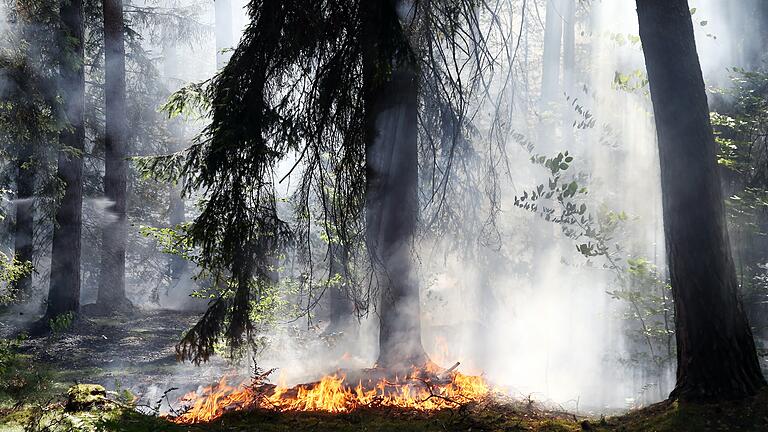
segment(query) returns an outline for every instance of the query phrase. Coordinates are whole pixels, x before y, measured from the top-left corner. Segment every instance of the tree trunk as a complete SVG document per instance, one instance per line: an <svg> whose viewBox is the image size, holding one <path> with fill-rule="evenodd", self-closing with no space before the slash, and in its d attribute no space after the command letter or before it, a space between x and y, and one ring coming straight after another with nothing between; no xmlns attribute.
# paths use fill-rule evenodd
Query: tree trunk
<svg viewBox="0 0 768 432"><path fill-rule="evenodd" d="M231 56L231 50L234 44L233 29L232 0L214 0L216 53L216 61L217 69L223 68L226 64Z"/></svg>
<svg viewBox="0 0 768 432"><path fill-rule="evenodd" d="M17 174L16 183L17 188L16 201L15 233L14 246L14 258L21 263L33 262L34 207L33 200L36 169L32 160L33 146L30 141L25 141L20 145L18 157L16 161ZM19 298L23 299L31 293L32 274L27 274L14 282L14 290Z"/></svg>
<svg viewBox="0 0 768 432"><path fill-rule="evenodd" d="M178 75L179 58L174 40L165 45L163 50L164 58L164 74L169 91L176 91L180 81ZM171 187L169 193L169 225L173 227L186 222L186 207L182 192L181 181ZM175 289L188 273L188 261L177 255L171 255L169 259L168 274L171 280L170 289ZM171 119L168 123L168 129L172 136L168 150L174 152L183 150L184 130L183 126L178 119Z"/></svg>
<svg viewBox="0 0 768 432"><path fill-rule="evenodd" d="M564 4L563 19L563 91L568 98L567 102L564 106L563 123L563 134L564 148L571 150L575 139L573 123L575 119L573 101L575 98L575 74L576 70L575 35L575 17L576 0L563 0Z"/></svg>
<svg viewBox="0 0 768 432"><path fill-rule="evenodd" d="M380 326L378 366L393 370L401 370L426 363L427 358L421 342L419 286L413 267L412 248L418 213L417 184L417 121L418 97L417 74L405 67L399 67L393 74L390 82L383 87L378 107L377 125L378 135L367 151L368 188L367 205L367 237L375 263L381 270L377 275L381 298L379 310Z"/></svg>
<svg viewBox="0 0 768 432"><path fill-rule="evenodd" d="M684 400L712 400L738 398L754 394L765 385L758 361L751 330L737 294L736 276L726 231L723 198L716 161L716 153L703 79L695 44L692 21L687 0L637 0L640 31L648 73L658 135L666 247L674 299L677 348L677 384L669 398Z"/></svg>
<svg viewBox="0 0 768 432"><path fill-rule="evenodd" d="M186 209L180 185L176 185L170 189L169 199L170 203L169 222L172 227L178 226L186 221ZM170 259L169 270L171 281L171 287L176 287L188 272L188 264L187 260L177 255L172 255Z"/></svg>
<svg viewBox="0 0 768 432"><path fill-rule="evenodd" d="M542 109L546 109L548 104L554 101L558 96L561 46L563 27L562 9L560 0L547 0L546 7L543 63L542 76L541 99Z"/></svg>
<svg viewBox="0 0 768 432"><path fill-rule="evenodd" d="M417 74L411 65L396 63L397 54L379 43L381 39L390 38L392 31L402 31L398 10L402 0L380 0L361 3L361 25L364 29L363 88L366 106L367 126L366 132L366 240L380 294L379 314L380 324L378 366L396 371L427 363L428 359L421 342L419 287L413 271L411 248L415 232L418 210L417 189L418 185L417 132L418 89ZM391 67L395 70L386 84L379 81Z"/></svg>
<svg viewBox="0 0 768 432"><path fill-rule="evenodd" d="M352 320L352 316L354 309L352 303L346 293L348 288L347 261L348 254L345 247L337 243L330 246L330 272L331 278L336 279L336 275L340 275L340 279L329 287L330 291L329 296L330 309L329 330L333 332L345 330Z"/></svg>
<svg viewBox="0 0 768 432"><path fill-rule="evenodd" d="M104 22L105 57L105 163L104 189L105 195L112 204L106 209L109 213L102 232L102 255L97 303L103 311L128 310L132 307L125 295L126 218L127 170L126 160L127 134L127 119L126 104L124 26L122 0L104 0L103 4Z"/></svg>
<svg viewBox="0 0 768 432"><path fill-rule="evenodd" d="M61 59L59 69L59 92L63 101L63 110L69 127L62 131L59 138L62 149L58 157L57 175L64 188L64 193L55 215L55 223L52 242L51 277L46 314L46 318L52 318L64 313L78 313L80 304L80 268L82 205L82 153L84 149L84 76L83 15L82 0L67 0L60 3L60 29Z"/></svg>

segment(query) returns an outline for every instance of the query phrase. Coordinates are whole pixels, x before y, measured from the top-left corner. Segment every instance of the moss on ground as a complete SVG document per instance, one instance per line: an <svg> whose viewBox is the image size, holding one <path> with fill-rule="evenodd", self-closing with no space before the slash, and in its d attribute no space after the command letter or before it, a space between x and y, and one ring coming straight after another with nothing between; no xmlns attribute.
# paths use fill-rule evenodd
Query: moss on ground
<svg viewBox="0 0 768 432"><path fill-rule="evenodd" d="M125 412L120 416L111 418L102 424L105 431L134 432L150 430L172 432L223 431L246 431L275 432L292 431L343 432L361 431L372 432L400 431L405 432L448 431L542 431L561 432L582 430L577 421L559 418L547 418L535 416L525 416L515 412L508 412L498 406L481 411L469 410L463 412L446 410L427 414L401 410L385 409L365 409L346 414L312 413L280 413L261 410L257 411L232 413L212 423L203 425L176 425L159 418L152 418L132 412Z"/></svg>
<svg viewBox="0 0 768 432"><path fill-rule="evenodd" d="M763 432L768 430L768 389L754 397L744 400L727 402L716 404L668 402L662 402L641 410L631 412L623 416L608 420L611 427L605 430L621 432L646 432L689 431L693 432L726 431Z"/></svg>

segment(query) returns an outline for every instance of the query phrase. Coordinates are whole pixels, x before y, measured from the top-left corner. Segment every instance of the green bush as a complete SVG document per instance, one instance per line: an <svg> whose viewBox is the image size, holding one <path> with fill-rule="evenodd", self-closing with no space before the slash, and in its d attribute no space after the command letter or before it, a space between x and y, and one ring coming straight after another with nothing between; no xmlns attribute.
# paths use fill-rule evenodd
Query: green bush
<svg viewBox="0 0 768 432"><path fill-rule="evenodd" d="M45 374L39 367L35 367L30 356L23 354L19 351L20 345L24 340L26 336L22 335L14 339L0 339L0 400L5 402L10 401L16 403L33 394L40 391L45 386L46 380Z"/></svg>

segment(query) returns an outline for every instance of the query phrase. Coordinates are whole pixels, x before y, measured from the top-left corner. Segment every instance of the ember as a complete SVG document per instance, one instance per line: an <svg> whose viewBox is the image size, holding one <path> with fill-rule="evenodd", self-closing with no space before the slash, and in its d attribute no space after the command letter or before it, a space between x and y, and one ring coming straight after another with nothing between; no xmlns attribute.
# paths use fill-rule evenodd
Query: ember
<svg viewBox="0 0 768 432"><path fill-rule="evenodd" d="M280 386L264 385L254 386L244 383L234 387L229 385L224 377L218 384L206 388L199 394L195 392L188 393L180 400L189 408L184 413L172 418L174 422L184 424L202 423L212 421L230 411L261 408L282 411L322 411L334 413L346 413L362 407L395 407L426 411L452 407L479 399L489 394L490 388L482 377L465 375L449 369L441 374L427 373L419 370L403 378L371 380L358 380L356 384L348 384L346 374L336 374L323 377L319 382L290 388Z"/></svg>

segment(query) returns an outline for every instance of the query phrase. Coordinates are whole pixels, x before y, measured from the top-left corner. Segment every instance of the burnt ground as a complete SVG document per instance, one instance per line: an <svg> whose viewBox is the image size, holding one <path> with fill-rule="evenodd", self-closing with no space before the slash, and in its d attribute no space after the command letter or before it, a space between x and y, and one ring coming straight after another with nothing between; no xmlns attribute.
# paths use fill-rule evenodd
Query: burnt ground
<svg viewBox="0 0 768 432"><path fill-rule="evenodd" d="M173 387L180 388L169 395L172 401L184 392L196 389L199 383L209 383L217 381L224 372L233 375L239 375L222 360L213 360L208 364L197 366L177 362L174 347L184 332L192 326L199 317L199 313L165 310L138 311L132 316L101 317L85 315L77 319L65 330L59 333L23 340L19 351L28 356L33 363L46 371L49 381L47 389L52 395L64 392L74 383L99 383L109 390L121 392L128 391L139 398L142 403L152 404L167 390ZM6 336L24 327L10 326L4 329Z"/></svg>

